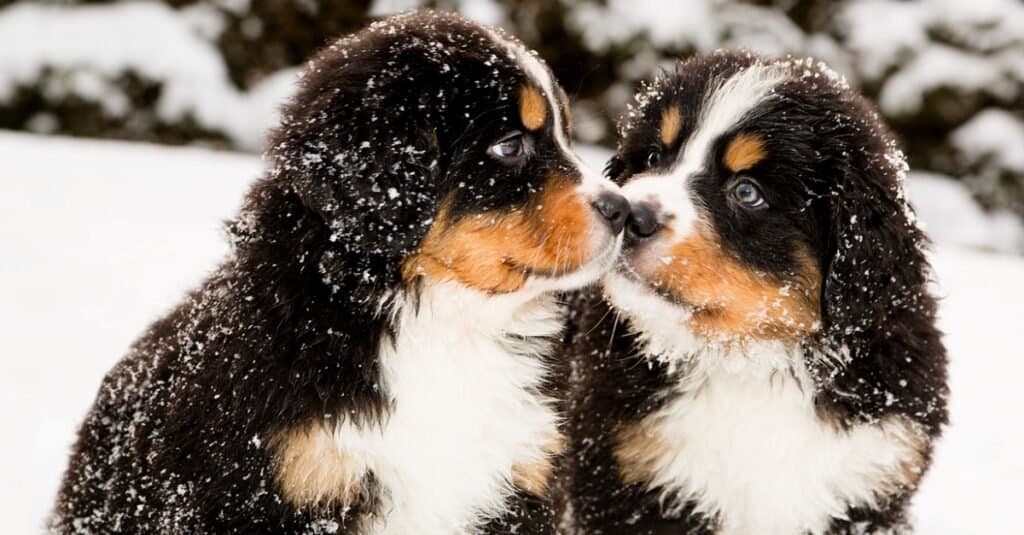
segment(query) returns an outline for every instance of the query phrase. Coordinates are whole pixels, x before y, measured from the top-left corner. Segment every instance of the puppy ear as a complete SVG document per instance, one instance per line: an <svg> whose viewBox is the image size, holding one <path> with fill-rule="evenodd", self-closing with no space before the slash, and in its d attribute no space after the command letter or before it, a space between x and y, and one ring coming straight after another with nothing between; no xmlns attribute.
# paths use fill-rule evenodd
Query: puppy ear
<svg viewBox="0 0 1024 535"><path fill-rule="evenodd" d="M378 306L382 296L391 294L401 283L400 266L404 258L413 252L429 229L437 208L442 159L437 132L441 103L433 101L440 92L427 89L421 77L416 88L407 74L377 71L380 50L358 51L318 58L303 81L301 89L288 106L269 152L275 183L299 197L306 208L322 221L325 241L318 257L312 258L325 283L350 306Z"/></svg>
<svg viewBox="0 0 1024 535"><path fill-rule="evenodd" d="M827 241L821 305L822 309L823 331L830 341L844 347L855 357L873 340L892 328L893 322L918 310L924 297L929 270L924 250L927 240L915 224L913 212L904 198L901 169L888 162L872 162L870 166L852 165L828 196L830 230Z"/></svg>
<svg viewBox="0 0 1024 535"><path fill-rule="evenodd" d="M894 411L908 415L935 431L945 420L945 352L935 322L936 300L927 292L930 270L925 254L926 239L915 223L914 214L905 199L901 180L906 168L900 157L891 156L851 164L828 196L829 233L825 250L821 306L823 324L817 349L820 358L809 360L809 367L823 389L818 401L854 420L874 420Z"/></svg>

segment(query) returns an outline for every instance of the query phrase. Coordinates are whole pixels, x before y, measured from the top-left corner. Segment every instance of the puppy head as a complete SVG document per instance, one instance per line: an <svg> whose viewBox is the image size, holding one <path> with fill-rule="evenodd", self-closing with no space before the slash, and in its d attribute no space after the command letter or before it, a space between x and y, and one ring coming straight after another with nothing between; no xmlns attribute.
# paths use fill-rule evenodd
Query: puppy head
<svg viewBox="0 0 1024 535"><path fill-rule="evenodd" d="M682 63L675 72L665 74L638 95L637 104L623 122L621 146L607 169L633 204L621 267L607 279L606 290L614 304L633 318L635 326L667 341L683 332L705 340L726 341L831 338L844 345L851 332L877 331L896 310L916 306L925 278L920 232L915 227L900 188L906 164L872 109L825 66L808 61L788 60L768 61L746 54L720 53Z"/></svg>
<svg viewBox="0 0 1024 535"><path fill-rule="evenodd" d="M450 14L420 11L392 17L327 48L308 64L298 94L284 110L284 119L270 150L276 183L297 195L304 207L330 229L318 268L326 282L356 301L372 300L397 288L425 281L452 281L487 294L530 293L568 288L596 280L614 261L628 207L615 185L587 169L569 148L570 119L565 95L542 62L513 38Z"/></svg>

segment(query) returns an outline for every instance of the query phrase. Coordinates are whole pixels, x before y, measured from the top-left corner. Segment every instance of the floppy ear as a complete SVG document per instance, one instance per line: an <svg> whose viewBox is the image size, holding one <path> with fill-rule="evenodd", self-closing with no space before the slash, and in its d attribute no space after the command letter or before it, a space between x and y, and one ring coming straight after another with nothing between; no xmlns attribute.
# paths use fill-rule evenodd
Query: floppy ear
<svg viewBox="0 0 1024 535"><path fill-rule="evenodd" d="M879 154L850 162L828 196L829 233L825 250L821 311L823 322L818 349L826 358L811 363L812 371L823 386L823 401L854 419L873 419L894 411L911 415L935 429L946 419L943 404L936 401L945 395L945 352L935 322L935 299L926 291L930 273L924 250L927 241L915 222L913 213L904 197L902 179L905 169L902 159L880 148Z"/></svg>
<svg viewBox="0 0 1024 535"><path fill-rule="evenodd" d="M388 307L401 285L401 261L416 248L430 226L444 165L435 133L442 107L431 101L438 93L425 86L430 73L382 69L387 52L357 39L327 50L313 61L297 93L282 111L282 124L274 133L267 154L268 175L254 185L230 230L235 243L234 273L239 274L244 308L253 314L247 337L263 344L259 364L276 377L289 377L288 381L253 386L261 400L252 402L273 421L298 422L328 413L370 421L383 416L388 404L380 385L378 347L394 330ZM425 69L422 62L398 60L397 64Z"/></svg>
<svg viewBox="0 0 1024 535"><path fill-rule="evenodd" d="M401 283L401 262L417 247L430 226L437 205L442 162L438 140L441 104L435 101L439 92L428 89L430 77L407 72L393 73L379 71L378 58L351 54L320 59L321 68L309 70L299 92L286 109L269 156L279 185L293 192L325 228L325 243L316 264L324 280L336 296L352 306L379 306L381 296L391 294ZM418 65L414 59L400 64Z"/></svg>
<svg viewBox="0 0 1024 535"><path fill-rule="evenodd" d="M912 211L902 198L902 185L891 177L859 176L860 170L849 170L846 177L829 195L829 232L822 292L822 316L824 331L828 336L843 340L851 352L858 349L862 342L885 331L895 317L918 306L926 285L928 268L924 253L925 238L912 220Z"/></svg>

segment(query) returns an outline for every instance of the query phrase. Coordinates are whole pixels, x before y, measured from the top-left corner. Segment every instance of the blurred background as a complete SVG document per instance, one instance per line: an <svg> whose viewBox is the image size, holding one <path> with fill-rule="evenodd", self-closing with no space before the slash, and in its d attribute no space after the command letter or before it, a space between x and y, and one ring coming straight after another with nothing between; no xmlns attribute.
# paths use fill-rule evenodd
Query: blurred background
<svg viewBox="0 0 1024 535"><path fill-rule="evenodd" d="M766 55L812 56L827 62L873 100L904 143L911 165L908 193L934 243L935 292L942 297L940 321L951 356L952 422L914 504L920 534L1019 533L1019 481L1024 479L1024 431L1016 415L1024 404L1024 354L1018 336L1024 311L1024 4L1021 0L755 0L443 0L124 0L0 0L0 404L0 477L0 533L40 532L78 426L103 376L147 325L181 300L227 253L221 221L231 217L247 187L261 174L260 152L266 130L277 122L277 107L290 95L299 66L313 51L381 16L421 6L455 10L477 21L506 28L542 54L572 98L580 151L594 166L602 167L615 143L615 124L642 80L680 58L722 47L743 47Z"/></svg>
<svg viewBox="0 0 1024 535"><path fill-rule="evenodd" d="M289 94L296 67L318 48L384 14L422 6L455 10L481 22L505 27L541 53L573 98L580 142L609 146L615 142L614 124L640 81L678 58L723 47L744 47L764 54L810 56L826 61L877 103L885 119L898 132L930 202L925 212L947 209L967 194L986 215L985 230L961 228L964 217L941 221L949 238L984 248L1021 252L1024 248L1024 4L1018 0L867 0L843 2L820 0L660 0L647 2L628 0L310 0L0 1L0 128L48 134L140 140L172 144L199 144L239 151L260 151L265 128L275 123L275 107Z"/></svg>

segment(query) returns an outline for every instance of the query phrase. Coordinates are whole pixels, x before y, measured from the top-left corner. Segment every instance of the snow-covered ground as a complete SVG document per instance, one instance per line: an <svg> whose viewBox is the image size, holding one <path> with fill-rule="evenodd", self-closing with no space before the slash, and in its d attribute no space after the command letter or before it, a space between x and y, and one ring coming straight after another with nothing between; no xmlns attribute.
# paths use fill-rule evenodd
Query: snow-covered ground
<svg viewBox="0 0 1024 535"><path fill-rule="evenodd" d="M254 157L189 148L169 148L136 144L47 138L0 132L0 342L0 399L5 410L0 411L0 478L0 533L37 533L50 505L77 425L90 404L101 378L148 323L170 307L219 261L226 250L220 222L232 214L249 183L259 175L260 162ZM1005 232L1012 239L1020 239L1020 226L973 211L964 189L938 178L917 175L911 179L911 194L938 243L933 259L943 300L941 321L952 357L953 423L939 447L935 465L915 504L921 534L1013 533L1018 531L1017 503L1024 472L1024 430L1017 412L1024 406L1024 353L1018 338L1024 311L1024 257L972 251L963 246L1003 249L992 233ZM605 153L588 148L584 156L598 163Z"/></svg>

